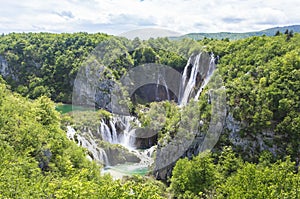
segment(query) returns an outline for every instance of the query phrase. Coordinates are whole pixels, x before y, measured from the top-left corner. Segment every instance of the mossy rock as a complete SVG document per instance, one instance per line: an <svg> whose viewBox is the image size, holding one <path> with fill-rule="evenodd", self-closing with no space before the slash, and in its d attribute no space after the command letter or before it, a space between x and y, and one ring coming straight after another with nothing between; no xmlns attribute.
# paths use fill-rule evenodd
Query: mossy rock
<svg viewBox="0 0 300 199"><path fill-rule="evenodd" d="M138 157L123 146L119 144L111 144L107 142L101 141L96 142L98 143L99 147L104 149L108 157L110 165L113 166L119 164L123 164L129 162L134 163L138 163L141 161Z"/></svg>

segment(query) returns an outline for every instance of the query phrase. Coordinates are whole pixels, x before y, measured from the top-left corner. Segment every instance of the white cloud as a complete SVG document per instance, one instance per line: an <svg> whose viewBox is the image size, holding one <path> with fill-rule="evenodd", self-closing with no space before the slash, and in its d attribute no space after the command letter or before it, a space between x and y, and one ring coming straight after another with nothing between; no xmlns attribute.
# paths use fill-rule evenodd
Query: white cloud
<svg viewBox="0 0 300 199"><path fill-rule="evenodd" d="M117 34L134 29L147 28L163 28L183 33L196 32L214 32L227 31L238 32L259 30L276 26L295 24L300 24L300 15L298 9L300 6L300 1L296 0L279 0L275 1L269 0L255 0L251 1L241 0L202 0L146 0L142 1L138 0L87 0L83 1L79 0L62 0L58 1L46 0L23 0L21 1L13 0L6 1L1 3L0 12L0 32L24 31L74 32L82 31L93 32L106 32L112 34Z"/></svg>

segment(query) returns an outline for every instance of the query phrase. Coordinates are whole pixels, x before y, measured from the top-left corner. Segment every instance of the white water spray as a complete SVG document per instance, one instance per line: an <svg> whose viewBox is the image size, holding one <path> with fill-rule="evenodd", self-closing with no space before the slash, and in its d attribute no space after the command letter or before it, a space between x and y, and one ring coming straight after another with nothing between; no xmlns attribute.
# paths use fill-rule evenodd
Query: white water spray
<svg viewBox="0 0 300 199"><path fill-rule="evenodd" d="M215 69L215 59L213 54L211 55L209 64L208 69L206 65L201 65L202 63L201 59L205 59L205 57L203 57L202 53L200 53L195 56L191 56L188 61L184 69L184 71L182 77L179 95L179 99L178 101L180 106L185 106L193 96L194 94L194 100L198 100L199 97L201 93L204 88L208 83ZM201 85L199 89L197 89L197 79L200 75L203 79ZM208 64L205 61L204 64ZM190 71L189 75L188 71Z"/></svg>
<svg viewBox="0 0 300 199"><path fill-rule="evenodd" d="M98 147L97 143L94 141L92 133L89 130L88 133L88 137L91 139L88 139L78 134L73 127L69 126L67 126L67 136L70 140L75 141L77 140L77 144L87 149L92 155L95 160L100 162L100 163L105 165L108 166L109 164L109 162L108 157L104 149Z"/></svg>

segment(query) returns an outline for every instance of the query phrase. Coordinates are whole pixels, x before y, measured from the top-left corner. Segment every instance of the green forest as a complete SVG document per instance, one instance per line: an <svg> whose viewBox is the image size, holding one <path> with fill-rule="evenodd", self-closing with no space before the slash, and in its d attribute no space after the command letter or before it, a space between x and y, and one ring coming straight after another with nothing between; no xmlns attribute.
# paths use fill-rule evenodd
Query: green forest
<svg viewBox="0 0 300 199"><path fill-rule="evenodd" d="M279 32L272 36L257 36L236 40L207 38L197 41L191 39L171 40L164 38L141 40L137 38L133 40L104 34L74 33L12 33L0 36L0 62L1 66L0 91L0 198L129 198L179 198L186 199L209 198L245 198L249 199L280 198L300 198L300 80L300 34L288 30L283 33ZM58 103L72 104L72 90L77 73L86 59L101 42L105 42L107 48L111 49L111 54L118 54L127 49L132 49L120 57L108 57L110 70L115 79L120 79L128 70L145 63L157 63L167 65L182 73L190 55L195 52L204 51L216 55L217 69L222 76L226 92L227 117L241 125L239 131L233 133L230 127L224 127L219 140L212 150L189 157L182 156L173 166L171 175L165 180L159 180L150 172L144 176L134 175L115 180L109 174L101 175L100 170L104 166L86 158L89 152L66 137L66 125L73 122L72 115L59 113L55 108ZM177 106L172 101L146 104L132 104L132 111L141 121L144 126L150 123L149 114L154 114L156 106L165 106L168 112L166 122L158 134L157 143L167 142L177 132L176 125L179 115ZM210 106L204 93L188 107L198 107L204 122L209 121L211 117ZM95 111L96 117L110 117L110 113L101 109ZM232 138L233 135L242 141L242 145ZM147 113L140 113L145 107L151 110ZM87 125L82 118L82 125ZM84 112L79 113L85 117Z"/></svg>

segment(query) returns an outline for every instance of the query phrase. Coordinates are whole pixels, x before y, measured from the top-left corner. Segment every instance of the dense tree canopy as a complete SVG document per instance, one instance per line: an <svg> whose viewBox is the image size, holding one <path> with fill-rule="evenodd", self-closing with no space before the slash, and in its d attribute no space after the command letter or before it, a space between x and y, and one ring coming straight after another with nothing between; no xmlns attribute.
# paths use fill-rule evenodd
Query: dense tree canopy
<svg viewBox="0 0 300 199"><path fill-rule="evenodd" d="M140 178L134 178L123 182L119 180L115 181L109 176L100 176L100 167L86 158L87 151L67 139L65 133L61 128L60 118L59 113L54 110L54 104L49 98L42 96L34 101L30 101L16 94L11 93L2 82L0 85L0 191L0 198L117 198L162 198L164 186L160 183L152 180L147 180Z"/></svg>

